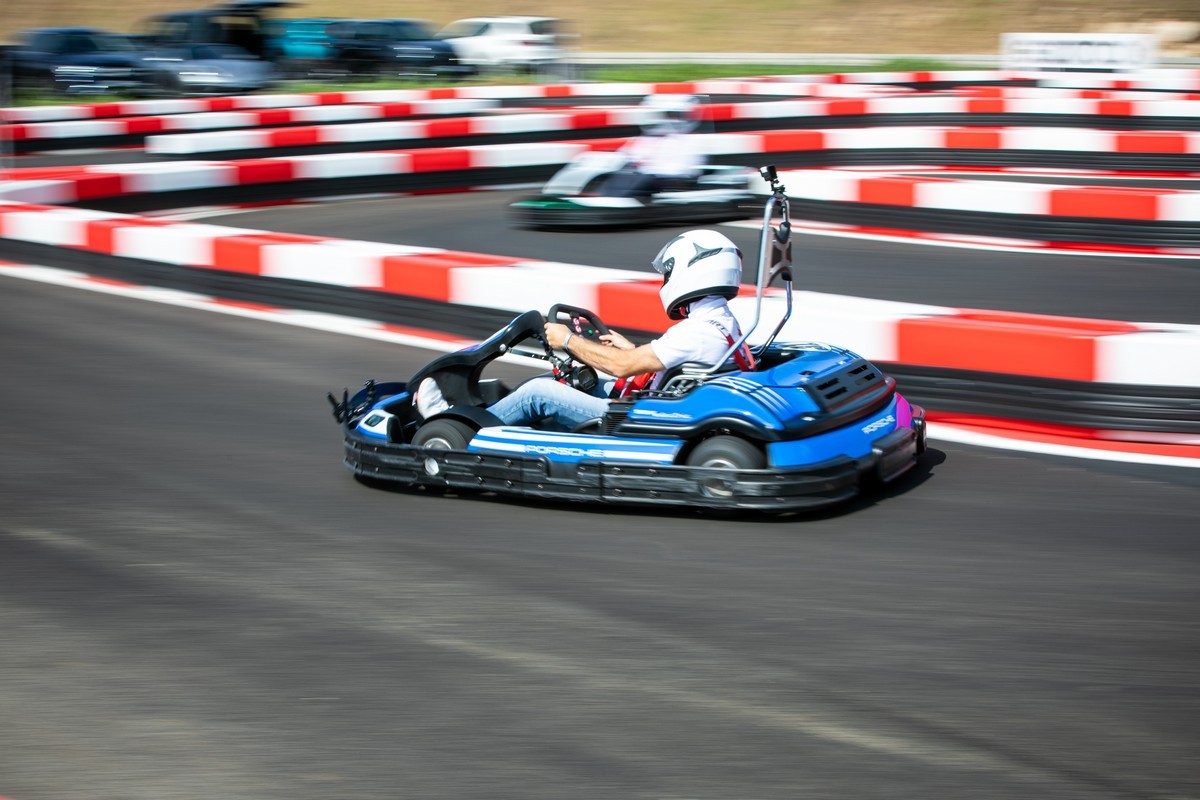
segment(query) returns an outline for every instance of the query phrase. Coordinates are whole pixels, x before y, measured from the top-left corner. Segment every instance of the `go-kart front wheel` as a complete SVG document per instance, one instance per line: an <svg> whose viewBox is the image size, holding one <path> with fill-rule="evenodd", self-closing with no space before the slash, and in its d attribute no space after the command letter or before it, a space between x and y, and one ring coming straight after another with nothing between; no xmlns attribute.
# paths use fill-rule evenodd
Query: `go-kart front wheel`
<svg viewBox="0 0 1200 800"><path fill-rule="evenodd" d="M687 466L733 470L760 469L766 465L765 453L760 447L744 439L735 436L719 435L708 439L700 443L687 457ZM732 481L722 478L709 478L701 481L701 492L710 497L726 498L733 495Z"/></svg>
<svg viewBox="0 0 1200 800"><path fill-rule="evenodd" d="M438 419L421 426L412 438L412 446L436 450L465 450L469 442L474 435L474 430L469 426L454 419ZM443 459L427 453L423 459L423 470L429 477L436 478L443 474Z"/></svg>

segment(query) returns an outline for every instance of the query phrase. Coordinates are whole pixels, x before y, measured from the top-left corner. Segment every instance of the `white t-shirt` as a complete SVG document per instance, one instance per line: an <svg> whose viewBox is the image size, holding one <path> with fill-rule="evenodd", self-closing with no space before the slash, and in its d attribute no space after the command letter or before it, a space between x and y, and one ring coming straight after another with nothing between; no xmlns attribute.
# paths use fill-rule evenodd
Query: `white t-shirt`
<svg viewBox="0 0 1200 800"><path fill-rule="evenodd" d="M735 341L741 337L741 332L726 300L720 297L705 297L691 304L688 316L668 329L662 336L650 342L650 346L667 371L686 362L698 362L709 365L716 364L728 352L730 344L726 336L727 332ZM658 373L650 387L656 389L662 380L663 373ZM721 324L719 328L712 321Z"/></svg>
<svg viewBox="0 0 1200 800"><path fill-rule="evenodd" d="M649 174L667 177L693 177L699 174L705 160L702 154L698 153L692 142L686 135L669 134L667 135L649 135L638 137L626 146L627 152L641 171Z"/></svg>

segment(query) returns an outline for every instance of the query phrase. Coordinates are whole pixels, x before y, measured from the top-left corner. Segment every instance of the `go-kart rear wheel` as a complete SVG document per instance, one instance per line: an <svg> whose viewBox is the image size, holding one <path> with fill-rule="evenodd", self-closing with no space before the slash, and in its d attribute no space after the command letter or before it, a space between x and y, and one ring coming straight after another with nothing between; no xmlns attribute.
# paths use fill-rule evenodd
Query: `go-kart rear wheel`
<svg viewBox="0 0 1200 800"><path fill-rule="evenodd" d="M419 428L413 437L412 446L439 449L448 449L459 450L466 449L468 443L474 435L473 429L464 423L451 419L439 419L428 423Z"/></svg>
<svg viewBox="0 0 1200 800"><path fill-rule="evenodd" d="M718 435L701 442L689 455L687 459L688 466L733 470L760 469L766 465L766 458L762 448L740 437L725 435ZM709 478L701 481L700 488L704 495L716 498L727 498L733 495L732 481L722 478Z"/></svg>
<svg viewBox="0 0 1200 800"><path fill-rule="evenodd" d="M438 450L465 450L469 442L474 435L474 430L469 426L454 419L438 419L421 426L412 438L412 446ZM443 460L429 453L423 459L423 468L427 476L434 478L441 476L443 468Z"/></svg>

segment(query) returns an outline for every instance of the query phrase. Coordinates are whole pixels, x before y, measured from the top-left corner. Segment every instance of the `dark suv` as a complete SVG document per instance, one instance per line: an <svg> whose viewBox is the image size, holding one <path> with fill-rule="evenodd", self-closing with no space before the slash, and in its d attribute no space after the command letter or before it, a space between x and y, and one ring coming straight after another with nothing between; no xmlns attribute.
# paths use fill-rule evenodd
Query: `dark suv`
<svg viewBox="0 0 1200 800"><path fill-rule="evenodd" d="M198 9L157 14L143 20L140 26L146 39L158 47L211 44L232 45L241 48L257 59L267 55L269 35L267 31L270 13L278 9L299 5L291 0L230 0Z"/></svg>
<svg viewBox="0 0 1200 800"><path fill-rule="evenodd" d="M142 59L143 54L130 37L101 29L84 27L27 28L16 35L17 44L8 51L14 88L77 94L98 93L139 94L149 89L148 72Z"/></svg>
<svg viewBox="0 0 1200 800"><path fill-rule="evenodd" d="M326 28L332 53L331 64L342 72L359 75L410 77L450 77L464 74L467 70L461 65L452 46L447 42L437 39L432 29L423 20L401 19L345 19L332 22Z"/></svg>

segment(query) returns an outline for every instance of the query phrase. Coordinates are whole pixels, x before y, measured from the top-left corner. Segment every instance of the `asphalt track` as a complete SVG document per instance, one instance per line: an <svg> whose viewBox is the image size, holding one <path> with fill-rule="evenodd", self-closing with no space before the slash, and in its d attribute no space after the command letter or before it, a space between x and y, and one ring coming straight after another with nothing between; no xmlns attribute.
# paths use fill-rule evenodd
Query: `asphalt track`
<svg viewBox="0 0 1200 800"><path fill-rule="evenodd" d="M919 471L885 494L822 513L764 521L385 491L357 484L340 465L340 432L323 397L327 390L411 374L431 353L391 343L0 277L0 340L6 357L0 444L0 795L15 800L210 798L652 798L664 800L835 798L1178 798L1200 796L1199 584L1200 470L1079 461L934 442ZM934 303L1150 321L1196 322L1196 262L971 251L805 236L802 288ZM640 268L674 229L583 235L512 231L500 214L504 192L283 207L208 219L243 226ZM725 228L754 251L755 233Z"/></svg>

